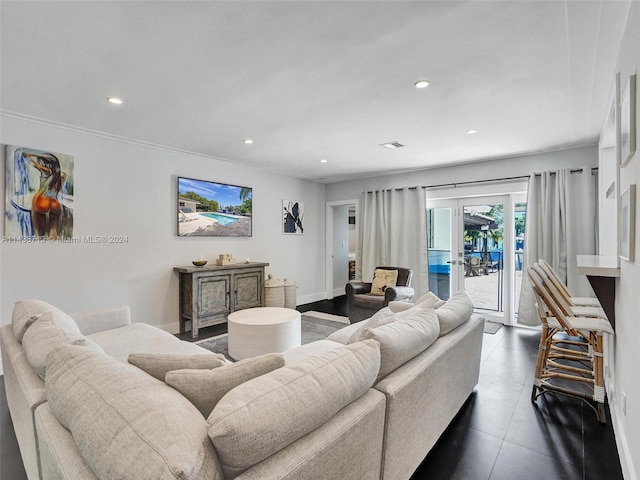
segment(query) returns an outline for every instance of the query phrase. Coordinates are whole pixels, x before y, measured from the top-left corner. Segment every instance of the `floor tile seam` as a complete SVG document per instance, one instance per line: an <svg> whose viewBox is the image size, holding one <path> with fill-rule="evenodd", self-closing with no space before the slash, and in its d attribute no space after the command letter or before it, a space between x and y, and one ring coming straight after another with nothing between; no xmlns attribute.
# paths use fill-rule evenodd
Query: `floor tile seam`
<svg viewBox="0 0 640 480"><path fill-rule="evenodd" d="M518 394L518 400L516 400L516 404L512 412L508 422L507 427L505 431L505 439L513 421L519 403L523 392L525 387L524 382L521 386L520 392ZM518 382L513 382L516 383Z"/></svg>
<svg viewBox="0 0 640 480"><path fill-rule="evenodd" d="M491 480L491 476L497 462L504 443L505 439L504 437L498 436L492 433L489 433L472 426L463 423L462 425L468 430L474 431L480 433L480 434L489 436L495 439L500 441L500 446L498 447L496 455L493 461L489 475L486 480Z"/></svg>
<svg viewBox="0 0 640 480"><path fill-rule="evenodd" d="M498 440L503 441L505 438L505 436L496 435L495 433L491 433L478 428L474 426L470 425L466 423L461 423L464 427L470 430L489 436Z"/></svg>
<svg viewBox="0 0 640 480"><path fill-rule="evenodd" d="M551 455L548 452L539 450L528 445L524 445L516 441L507 439L505 435L504 442L523 448L527 450L544 456L549 458L577 468L581 470L584 474L584 467L582 459L579 464L569 461L565 458L557 456Z"/></svg>
<svg viewBox="0 0 640 480"><path fill-rule="evenodd" d="M583 480L587 478L587 473L591 473L598 476L602 477L602 472L590 469L587 467L586 454L586 442L585 419L585 415L595 415L592 409L586 405L581 401L581 428L582 452L583 474ZM616 452L618 456L618 462L620 462L619 456L620 454L616 444Z"/></svg>
<svg viewBox="0 0 640 480"><path fill-rule="evenodd" d="M507 439L508 434L519 403L522 398L522 393L527 386L523 385L519 395L519 398L516 404L516 408L513 411L506 430L504 440L509 443L526 449L530 451L538 453L554 459L581 469L584 476L584 438L582 438L581 451L581 458L580 465L576 465L576 464L565 459L548 454L548 452L544 452L531 447L527 445L523 445L519 442ZM530 401L529 399L524 401Z"/></svg>
<svg viewBox="0 0 640 480"><path fill-rule="evenodd" d="M523 357L531 355L533 357L537 356L537 352L528 352L527 350L523 349L510 348L505 345L501 346L496 344L491 350L485 353L486 357L485 360L490 358L498 353L504 355L506 352L511 353L512 358L514 355L512 354L517 352L520 360L529 362L531 359Z"/></svg>
<svg viewBox="0 0 640 480"><path fill-rule="evenodd" d="M504 381L520 387L524 387L528 385L527 384L528 375L522 380L518 380L508 376L497 375L488 373L484 373L484 375L489 376L495 379L503 380ZM483 374L482 371L479 373Z"/></svg>
<svg viewBox="0 0 640 480"><path fill-rule="evenodd" d="M531 352L526 349L521 349L511 348L507 346L501 346L497 345L487 354L487 358L492 356L499 352L504 355L504 354L508 353L510 357L514 358L518 358L524 362L528 362L532 360L532 356L534 361L537 359L537 352Z"/></svg>
<svg viewBox="0 0 640 480"><path fill-rule="evenodd" d="M496 375L488 373L483 373L481 368L480 372L480 376L481 375L495 379L498 378L505 381L510 383L511 384L523 387L527 386L526 381L526 377L523 382L517 381L512 380L511 378L503 377L496 377ZM522 388L520 392L521 393L522 392Z"/></svg>
<svg viewBox="0 0 640 480"><path fill-rule="evenodd" d="M502 338L497 344L506 343L501 347L506 350L519 351L523 351L529 353L537 353L539 346L539 339L536 339L535 346L526 343L521 341L520 343L513 343L505 342L506 339ZM529 352L533 349L534 351Z"/></svg>
<svg viewBox="0 0 640 480"><path fill-rule="evenodd" d="M494 472L494 470L499 458L502 451L503 446L505 442L505 438L502 438L497 453L495 457L489 473L488 480L491 480ZM505 434L506 436L506 431Z"/></svg>
<svg viewBox="0 0 640 480"><path fill-rule="evenodd" d="M580 417L581 421L581 444L582 464L582 468L583 480L586 480L586 474L587 470L586 466L585 445L585 417L584 419L586 409L584 403L580 401L581 415Z"/></svg>
<svg viewBox="0 0 640 480"><path fill-rule="evenodd" d="M494 343L487 357L492 353L493 353L498 346L503 343L505 339L505 335L496 336L494 333L494 335L486 334L482 334L485 335L490 335L491 339L492 340L487 340L493 343ZM484 348L484 335L483 338L483 350Z"/></svg>
<svg viewBox="0 0 640 480"><path fill-rule="evenodd" d="M531 446L526 446L514 441L506 439L503 440L503 444L506 443L525 449L529 451L549 458L562 463L568 465L575 467L579 469L584 473L584 469L582 465L578 465L563 458L561 458L551 455L547 452L543 452L539 450L529 447ZM592 473L597 473L596 471Z"/></svg>
<svg viewBox="0 0 640 480"><path fill-rule="evenodd" d="M584 402L580 402L580 422L581 431L580 429L581 435L581 446L582 474L583 480L586 480L586 470L585 447L585 422L584 418L585 412L585 407L583 403Z"/></svg>
<svg viewBox="0 0 640 480"><path fill-rule="evenodd" d="M487 360L496 349L499 346L497 345L503 341L501 340L494 345L493 346L486 355L485 359L481 362L481 366ZM483 345L483 351L484 349L484 343Z"/></svg>

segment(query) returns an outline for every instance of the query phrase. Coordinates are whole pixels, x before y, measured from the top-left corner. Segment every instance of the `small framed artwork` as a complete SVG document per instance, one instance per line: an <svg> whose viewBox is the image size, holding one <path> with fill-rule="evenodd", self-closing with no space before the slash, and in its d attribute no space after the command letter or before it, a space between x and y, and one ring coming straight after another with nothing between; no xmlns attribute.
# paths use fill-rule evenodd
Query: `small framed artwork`
<svg viewBox="0 0 640 480"><path fill-rule="evenodd" d="M636 74L630 76L620 101L620 166L623 167L630 161L634 154L636 149Z"/></svg>
<svg viewBox="0 0 640 480"><path fill-rule="evenodd" d="M283 234L303 234L304 230L304 204L303 202L288 200L283 200L282 205L283 209L282 213L283 215L282 219L283 223Z"/></svg>
<svg viewBox="0 0 640 480"><path fill-rule="evenodd" d="M621 195L620 210L620 257L630 262L634 261L635 231L635 205L636 201L635 190L635 184L631 184Z"/></svg>

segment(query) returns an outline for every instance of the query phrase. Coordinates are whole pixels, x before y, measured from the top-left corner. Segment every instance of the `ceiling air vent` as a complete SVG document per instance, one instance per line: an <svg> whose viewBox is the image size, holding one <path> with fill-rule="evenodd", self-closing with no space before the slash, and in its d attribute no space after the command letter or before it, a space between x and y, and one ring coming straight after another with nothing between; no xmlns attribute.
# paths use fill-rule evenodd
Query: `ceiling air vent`
<svg viewBox="0 0 640 480"><path fill-rule="evenodd" d="M382 146L389 149L394 149L403 147L406 146L396 141L392 141L394 142L389 142L381 144L381 146Z"/></svg>

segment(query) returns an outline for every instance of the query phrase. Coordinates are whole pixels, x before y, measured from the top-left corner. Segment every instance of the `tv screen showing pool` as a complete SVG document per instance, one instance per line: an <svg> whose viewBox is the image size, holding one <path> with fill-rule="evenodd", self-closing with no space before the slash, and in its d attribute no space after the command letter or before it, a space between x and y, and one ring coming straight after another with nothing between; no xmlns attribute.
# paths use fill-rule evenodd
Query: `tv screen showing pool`
<svg viewBox="0 0 640 480"><path fill-rule="evenodd" d="M210 181L178 177L178 206L177 213L178 219L177 228L178 236L244 237L252 235L252 188Z"/></svg>

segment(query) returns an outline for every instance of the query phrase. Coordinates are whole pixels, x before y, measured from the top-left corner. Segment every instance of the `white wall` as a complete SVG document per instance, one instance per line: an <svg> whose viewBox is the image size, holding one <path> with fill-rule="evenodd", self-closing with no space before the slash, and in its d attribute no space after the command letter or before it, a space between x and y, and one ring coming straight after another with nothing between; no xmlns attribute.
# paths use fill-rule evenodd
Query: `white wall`
<svg viewBox="0 0 640 480"><path fill-rule="evenodd" d="M270 262L267 273L299 283L298 304L325 298L324 262L325 222L325 185L200 156L121 141L87 133L5 116L1 116L0 143L73 154L75 162L75 190L74 235L123 235L128 237L127 244L0 244L0 303L1 323L9 323L14 302L19 299L34 298L43 299L69 312L118 304L131 305L133 320L159 326L170 331L178 331L178 277L172 270L174 266L189 265L201 255L213 263L220 253L231 253L237 259ZM176 209L177 175L253 187L253 236L249 238L179 238L176 234ZM282 235L282 198L299 200L305 203L305 233L301 235ZM0 193L4 207L4 181ZM5 165L3 152L2 170Z"/></svg>
<svg viewBox="0 0 640 480"><path fill-rule="evenodd" d="M618 226L617 217L617 207L616 194L618 185L615 186L613 194L607 199L606 193L612 184L617 182L617 177L616 173L617 165L617 151L613 148L607 148L605 149L600 149L600 154L598 188L599 195L598 200L598 254L605 256L618 256L617 234L616 234Z"/></svg>
<svg viewBox="0 0 640 480"><path fill-rule="evenodd" d="M621 260L620 277L616 284L616 328L615 337L611 343L614 348L612 365L613 382L607 383L617 443L620 451L624 477L628 480L638 480L640 473L640 382L638 378L638 365L640 365L640 323L639 319L640 303L640 236L638 232L640 221L640 194L636 199L636 237L635 245L636 259L634 263ZM620 74L620 87L623 91L629 76L640 71L640 2L632 2L618 60L617 70ZM620 173L620 192L624 191L630 184L636 184L637 189L640 185L640 149ZM636 121L636 138L640 140L640 122ZM636 100L636 118L640 120L640 105ZM623 412L623 393L626 394L626 413Z"/></svg>

